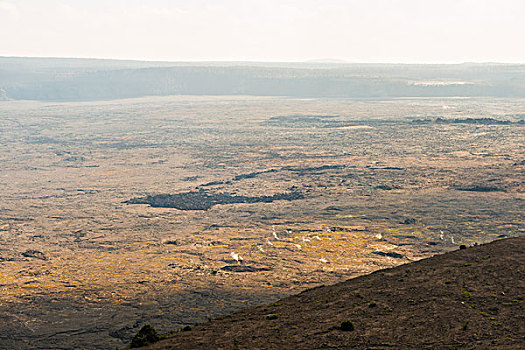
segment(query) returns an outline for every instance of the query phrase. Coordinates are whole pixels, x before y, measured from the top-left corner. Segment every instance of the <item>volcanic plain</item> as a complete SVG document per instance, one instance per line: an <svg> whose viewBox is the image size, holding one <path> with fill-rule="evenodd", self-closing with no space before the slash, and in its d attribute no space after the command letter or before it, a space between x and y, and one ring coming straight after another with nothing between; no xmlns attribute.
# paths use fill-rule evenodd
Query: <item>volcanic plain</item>
<svg viewBox="0 0 525 350"><path fill-rule="evenodd" d="M158 331L165 332L250 306L269 302L323 284L331 284L381 269L396 266L477 243L523 235L525 144L525 99L437 98L378 100L277 98L271 97L193 97L173 96L112 101L63 103L6 101L0 103L0 349L116 348L125 346L144 323L152 324Z"/></svg>

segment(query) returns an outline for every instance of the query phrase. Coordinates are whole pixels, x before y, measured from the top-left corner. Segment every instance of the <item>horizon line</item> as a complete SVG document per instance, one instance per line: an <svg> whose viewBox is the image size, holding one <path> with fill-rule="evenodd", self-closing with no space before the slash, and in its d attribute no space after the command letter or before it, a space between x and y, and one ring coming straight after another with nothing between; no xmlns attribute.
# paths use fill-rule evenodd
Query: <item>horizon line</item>
<svg viewBox="0 0 525 350"><path fill-rule="evenodd" d="M386 61L377 62L365 61L349 61L338 59L327 58L298 60L214 60L177 60L126 58L100 57L59 56L36 56L0 55L0 58L41 59L56 59L99 60L122 61L144 62L167 63L241 63L296 64L319 64L342 65L357 65L361 64L366 65L385 65L389 64L396 65L463 65L468 64L491 65L525 65L525 62L485 61L468 61L446 62L420 62Z"/></svg>

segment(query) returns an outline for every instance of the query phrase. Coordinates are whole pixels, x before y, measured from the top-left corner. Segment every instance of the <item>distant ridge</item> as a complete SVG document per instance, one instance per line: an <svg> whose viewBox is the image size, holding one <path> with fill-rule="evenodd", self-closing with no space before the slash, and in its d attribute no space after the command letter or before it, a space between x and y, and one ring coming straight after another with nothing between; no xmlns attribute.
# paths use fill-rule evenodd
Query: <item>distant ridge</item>
<svg viewBox="0 0 525 350"><path fill-rule="evenodd" d="M311 63L348 63L347 61L339 59L327 58L322 58L320 59L315 59L307 60L304 62Z"/></svg>
<svg viewBox="0 0 525 350"><path fill-rule="evenodd" d="M4 99L54 101L76 101L105 100L151 96L184 95L234 95L279 96L317 98L329 97L344 98L448 97L525 97L525 64L375 64L318 62L161 62L97 59L0 57L0 87L5 93Z"/></svg>
<svg viewBox="0 0 525 350"><path fill-rule="evenodd" d="M153 345L149 349L487 349L525 349L525 322L524 301L525 281L525 237L500 240L484 245L463 249L389 269L382 270L334 285L315 288L268 305L250 308L216 319L175 334L168 339Z"/></svg>

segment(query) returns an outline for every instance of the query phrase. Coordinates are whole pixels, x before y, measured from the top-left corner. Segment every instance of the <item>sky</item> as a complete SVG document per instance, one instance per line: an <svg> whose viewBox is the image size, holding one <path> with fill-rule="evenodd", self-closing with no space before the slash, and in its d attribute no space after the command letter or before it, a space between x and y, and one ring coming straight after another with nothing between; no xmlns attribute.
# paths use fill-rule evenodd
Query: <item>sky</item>
<svg viewBox="0 0 525 350"><path fill-rule="evenodd" d="M464 62L512 62L525 63L525 0L239 0L0 0L0 56L73 57L129 59L167 61L277 61L282 62L332 59L351 62L457 63Z"/></svg>

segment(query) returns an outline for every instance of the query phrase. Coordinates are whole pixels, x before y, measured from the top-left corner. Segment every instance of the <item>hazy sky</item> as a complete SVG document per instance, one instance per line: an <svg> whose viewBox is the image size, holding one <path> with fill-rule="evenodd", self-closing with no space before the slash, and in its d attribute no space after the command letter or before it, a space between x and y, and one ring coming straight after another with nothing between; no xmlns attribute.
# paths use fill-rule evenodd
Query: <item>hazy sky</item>
<svg viewBox="0 0 525 350"><path fill-rule="evenodd" d="M228 60L295 61L330 58L354 62L525 62L525 0L141 0L0 0L0 56L35 56L121 58L156 60Z"/></svg>

